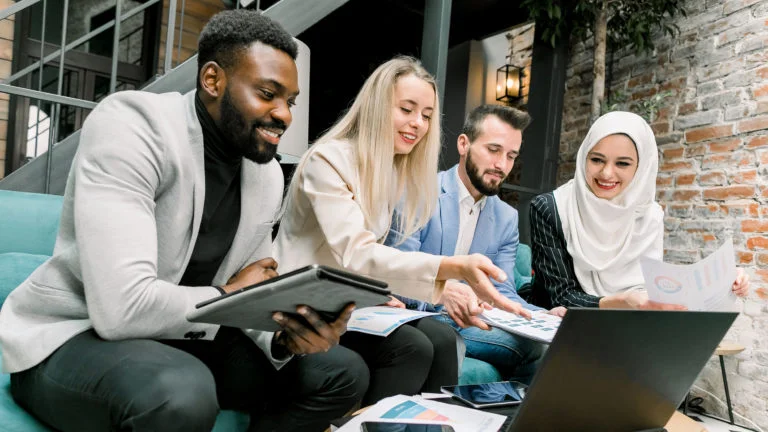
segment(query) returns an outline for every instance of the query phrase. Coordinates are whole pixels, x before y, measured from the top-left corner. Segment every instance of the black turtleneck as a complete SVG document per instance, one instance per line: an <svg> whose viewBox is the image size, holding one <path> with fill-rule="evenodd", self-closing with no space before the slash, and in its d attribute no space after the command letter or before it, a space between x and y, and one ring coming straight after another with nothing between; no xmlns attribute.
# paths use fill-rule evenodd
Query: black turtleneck
<svg viewBox="0 0 768 432"><path fill-rule="evenodd" d="M201 286L212 285L214 276L231 247L240 221L241 199L241 176L242 156L232 145L223 138L219 129L205 107L200 97L196 94L195 103L197 116L202 126L204 145L205 194L203 213L198 235L190 261L179 284L189 286Z"/></svg>

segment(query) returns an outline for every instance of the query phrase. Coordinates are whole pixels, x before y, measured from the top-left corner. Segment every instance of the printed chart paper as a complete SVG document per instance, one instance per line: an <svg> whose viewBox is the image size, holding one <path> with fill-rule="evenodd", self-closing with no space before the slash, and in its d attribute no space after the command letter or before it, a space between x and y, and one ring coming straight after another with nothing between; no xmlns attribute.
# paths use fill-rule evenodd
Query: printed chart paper
<svg viewBox="0 0 768 432"><path fill-rule="evenodd" d="M515 334L548 344L551 343L558 328L562 320L560 317L548 314L544 311L533 311L531 321L519 316L497 308L482 312L478 317L485 322L492 326L500 328L508 332Z"/></svg>
<svg viewBox="0 0 768 432"><path fill-rule="evenodd" d="M359 432L362 422L367 421L421 423L436 423L450 425L458 432L497 432L507 417L500 415L486 412L479 410L428 400L415 396L396 395L382 400L356 416L339 428L337 432Z"/></svg>
<svg viewBox="0 0 768 432"><path fill-rule="evenodd" d="M347 327L347 331L354 331L381 336L387 336L400 326L410 321L436 314L437 313L410 310L385 306L374 306L357 309L353 312Z"/></svg>
<svg viewBox="0 0 768 432"><path fill-rule="evenodd" d="M732 285L736 278L736 270L732 239L727 239L721 247L707 257L696 263L688 265L677 265L641 257L641 264L649 299L658 302L683 305L693 311L731 311L735 310L737 296L731 290Z"/></svg>

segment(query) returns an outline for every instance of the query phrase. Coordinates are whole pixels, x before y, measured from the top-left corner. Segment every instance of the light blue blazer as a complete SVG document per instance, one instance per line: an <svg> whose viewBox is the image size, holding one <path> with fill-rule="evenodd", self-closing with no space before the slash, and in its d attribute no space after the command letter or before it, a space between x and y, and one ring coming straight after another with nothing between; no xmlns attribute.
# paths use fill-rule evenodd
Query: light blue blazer
<svg viewBox="0 0 768 432"><path fill-rule="evenodd" d="M513 277L519 238L517 211L496 196L489 196L479 216L469 254L477 253L485 255L509 276L505 282L491 280L499 291L508 298L521 304L528 309L537 310L541 308L529 304L517 294ZM436 255L452 256L455 250L459 231L459 189L457 173L457 164L452 169L438 173L438 181L440 188L439 203L427 225L400 244L396 245L401 236L394 222L393 227L384 244L406 251L420 251Z"/></svg>

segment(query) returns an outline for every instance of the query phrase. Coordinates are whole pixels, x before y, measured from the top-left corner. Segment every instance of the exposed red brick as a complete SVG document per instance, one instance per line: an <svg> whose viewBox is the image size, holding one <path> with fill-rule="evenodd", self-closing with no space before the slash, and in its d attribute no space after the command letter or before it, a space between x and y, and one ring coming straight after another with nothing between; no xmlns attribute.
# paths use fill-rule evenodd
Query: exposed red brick
<svg viewBox="0 0 768 432"><path fill-rule="evenodd" d="M683 161L676 162L670 162L662 164L658 171L663 172L667 172L678 171L684 169L691 169L692 167L691 162Z"/></svg>
<svg viewBox="0 0 768 432"><path fill-rule="evenodd" d="M741 220L741 230L744 232L760 232L758 233L768 232L768 221L764 220L754 219Z"/></svg>
<svg viewBox="0 0 768 432"><path fill-rule="evenodd" d="M768 67L766 67L764 66L757 70L757 75L762 78L768 78ZM766 26L768 26L768 19L766 22Z"/></svg>
<svg viewBox="0 0 768 432"><path fill-rule="evenodd" d="M690 130L685 133L686 141L690 143L698 142L711 139L732 136L733 134L733 125L723 125L721 126L709 126Z"/></svg>
<svg viewBox="0 0 768 432"><path fill-rule="evenodd" d="M759 279L764 282L768 282L768 270L764 269L756 269L755 272L755 277Z"/></svg>
<svg viewBox="0 0 768 432"><path fill-rule="evenodd" d="M682 158L684 156L685 148L683 147L678 147L674 148L666 148L662 150L662 154L665 161L669 160Z"/></svg>
<svg viewBox="0 0 768 432"><path fill-rule="evenodd" d="M755 189L754 186L746 185L736 185L730 186L708 188L703 191L703 195L704 199L713 200L720 200L739 199L753 197L755 193Z"/></svg>
<svg viewBox="0 0 768 432"><path fill-rule="evenodd" d="M645 73L647 74L640 75L636 77L629 79L627 83L627 88L632 88L641 85L649 84L653 78L653 73Z"/></svg>
<svg viewBox="0 0 768 432"><path fill-rule="evenodd" d="M663 176L658 176L656 179L656 183L657 187L659 187L672 186L674 178L670 176L661 177Z"/></svg>
<svg viewBox="0 0 768 432"><path fill-rule="evenodd" d="M666 81L667 82L662 83L661 88L660 86L661 91L676 90L681 90L685 88L687 80L687 77L679 77L674 79Z"/></svg>
<svg viewBox="0 0 768 432"><path fill-rule="evenodd" d="M763 151L758 151L757 154L759 158L761 164L768 164L768 150L761 150Z"/></svg>
<svg viewBox="0 0 768 432"><path fill-rule="evenodd" d="M686 186L693 185L696 179L696 174L692 173L688 174L681 174L676 176L675 178L675 182L677 186Z"/></svg>
<svg viewBox="0 0 768 432"><path fill-rule="evenodd" d="M761 116L742 121L739 124L739 131L743 133L757 130L768 129L768 116Z"/></svg>
<svg viewBox="0 0 768 432"><path fill-rule="evenodd" d="M695 144L697 145L686 146L685 157L689 158L697 156L702 156L706 154L708 150L708 144Z"/></svg>
<svg viewBox="0 0 768 432"><path fill-rule="evenodd" d="M721 140L716 142L709 143L709 151L712 153L730 152L739 147L742 142L741 139L729 139L725 140Z"/></svg>
<svg viewBox="0 0 768 432"><path fill-rule="evenodd" d="M664 107L659 109L656 116L656 120L661 121L666 121L668 120L671 113L671 107Z"/></svg>
<svg viewBox="0 0 768 432"><path fill-rule="evenodd" d="M755 184L757 180L757 169L750 169L752 170L739 171L734 175L733 180L735 183L744 184Z"/></svg>
<svg viewBox="0 0 768 432"><path fill-rule="evenodd" d="M701 196L701 192L698 190L674 190L672 194L672 201L693 201Z"/></svg>
<svg viewBox="0 0 768 432"><path fill-rule="evenodd" d="M699 181L702 185L721 185L726 184L727 178L724 172L720 171L714 171L710 172L706 172L700 176Z"/></svg>
<svg viewBox="0 0 768 432"><path fill-rule="evenodd" d="M656 122L651 125L653 131L655 135L659 136L660 135L664 135L670 132L670 124L667 122Z"/></svg>
<svg viewBox="0 0 768 432"><path fill-rule="evenodd" d="M746 147L749 148L753 148L757 147L768 146L768 135L762 135L754 137L752 139L747 142Z"/></svg>
<svg viewBox="0 0 768 432"><path fill-rule="evenodd" d="M756 263L759 265L764 265L762 266L768 265L768 254L762 253L756 255Z"/></svg>
<svg viewBox="0 0 768 432"><path fill-rule="evenodd" d="M634 92L631 96L631 100L635 101L636 100L645 99L655 95L659 92L656 88L648 88L650 89L641 90Z"/></svg>
<svg viewBox="0 0 768 432"><path fill-rule="evenodd" d="M740 264L750 264L752 263L754 254L749 252L736 252L737 263Z"/></svg>
<svg viewBox="0 0 768 432"><path fill-rule="evenodd" d="M753 89L752 94L753 92L753 96L755 99L763 97L768 96L768 85L764 85L757 88Z"/></svg>
<svg viewBox="0 0 768 432"><path fill-rule="evenodd" d="M697 107L695 102L693 102L689 103L681 104L678 109L678 115L686 115L692 113L696 111Z"/></svg>
<svg viewBox="0 0 768 432"><path fill-rule="evenodd" d="M764 237L752 237L747 240L747 247L751 250L761 250L768 249L768 238Z"/></svg>

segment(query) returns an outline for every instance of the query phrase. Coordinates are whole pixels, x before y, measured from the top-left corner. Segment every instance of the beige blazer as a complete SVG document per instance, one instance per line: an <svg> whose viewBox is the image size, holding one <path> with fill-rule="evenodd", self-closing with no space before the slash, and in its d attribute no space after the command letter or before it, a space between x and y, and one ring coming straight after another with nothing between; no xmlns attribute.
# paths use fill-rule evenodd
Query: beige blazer
<svg viewBox="0 0 768 432"><path fill-rule="evenodd" d="M302 171L295 174L299 183L297 196L287 198L287 204L274 245L274 255L279 265L278 270L283 273L314 263L335 267L386 281L393 293L425 301L434 301L440 295L435 286L435 280L442 257L420 252L405 252L380 244L387 232L391 215L384 205L380 217L374 224L366 223L359 202L359 178L352 144L341 141L332 141L313 146Z"/></svg>
<svg viewBox="0 0 768 432"><path fill-rule="evenodd" d="M198 303L220 294L213 286L178 286L192 253L203 211L205 184L202 129L195 112L194 91L184 95L177 93L156 94L126 90L109 96L92 111L83 126L78 150L70 172L65 192L59 232L52 257L11 293L0 310L0 341L5 372L16 372L35 366L73 336L92 328L104 339L113 340L141 338L154 339L213 338L218 330L216 325L188 322L184 316ZM244 159L241 181L241 217L235 239L212 283L224 285L229 277L251 262L269 256L271 251L271 230L281 205L283 186L282 172L276 161L261 166ZM272 333L244 330L269 357Z"/></svg>

